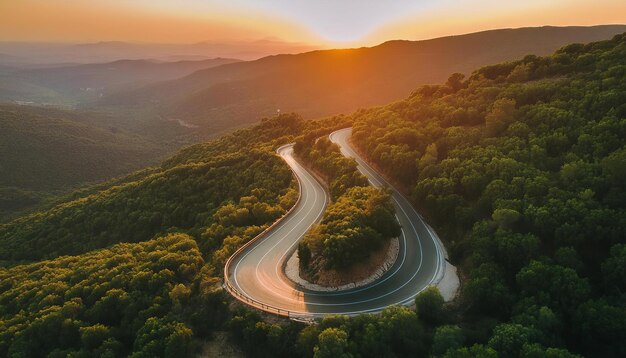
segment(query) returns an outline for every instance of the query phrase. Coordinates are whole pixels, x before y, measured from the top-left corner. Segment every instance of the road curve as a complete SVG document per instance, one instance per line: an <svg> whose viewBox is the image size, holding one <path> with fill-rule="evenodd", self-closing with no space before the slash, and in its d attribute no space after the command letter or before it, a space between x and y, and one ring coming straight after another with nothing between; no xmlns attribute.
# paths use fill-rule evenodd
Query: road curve
<svg viewBox="0 0 626 358"><path fill-rule="evenodd" d="M318 317L328 314L342 314L375 313L392 304L410 304L418 293L429 285L438 283L444 273L445 261L443 248L437 237L405 198L359 157L348 142L351 128L333 132L329 138L339 145L343 154L356 160L362 173L367 176L371 184L377 187L389 187L396 207L396 216L402 227L399 256L394 265L379 279L365 286L339 292L317 292L298 287L284 275L283 264L309 228L320 220L330 197L320 183L299 163L293 158L293 145L282 146L277 152L290 166L298 180L300 188L300 198L290 212L281 220L235 253L227 262L224 270L225 278L225 288L238 300L266 311L294 318Z"/></svg>

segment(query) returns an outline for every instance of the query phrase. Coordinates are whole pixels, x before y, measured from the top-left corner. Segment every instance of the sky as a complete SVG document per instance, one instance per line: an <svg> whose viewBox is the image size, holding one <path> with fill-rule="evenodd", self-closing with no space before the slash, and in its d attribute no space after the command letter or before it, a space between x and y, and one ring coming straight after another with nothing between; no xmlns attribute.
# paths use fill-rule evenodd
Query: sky
<svg viewBox="0 0 626 358"><path fill-rule="evenodd" d="M0 41L92 42L105 41L120 41L162 43L190 43L214 41L273 39L324 46L347 46L372 45L392 39L414 40L500 28L551 25L562 26L569 25L626 24L626 0L525 0L521 1L481 0L220 0L0 0Z"/></svg>

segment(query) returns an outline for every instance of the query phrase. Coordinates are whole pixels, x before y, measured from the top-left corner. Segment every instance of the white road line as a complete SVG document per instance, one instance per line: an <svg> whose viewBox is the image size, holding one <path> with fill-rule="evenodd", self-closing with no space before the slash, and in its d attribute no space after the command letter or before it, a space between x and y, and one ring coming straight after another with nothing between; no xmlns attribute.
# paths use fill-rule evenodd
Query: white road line
<svg viewBox="0 0 626 358"><path fill-rule="evenodd" d="M305 301L306 306L334 306L338 307L356 305L379 300L395 293L402 289L412 282L422 269L424 256L422 243L413 220L405 208L406 206L410 212L426 230L434 245L436 253L437 265L428 284L416 291L412 292L406 297L396 300L395 304L405 304L410 302L424 289L433 282L441 271L443 249L432 231L408 201L392 186L355 153L343 137L344 145L339 144L343 154L356 159L360 171L367 176L370 183L377 187L387 186L391 189L394 202L408 222L418 242L420 255L418 267L413 273L403 284L388 292L366 299L347 302L324 303ZM314 193L314 201L304 216L267 251L258 262L255 268L255 276L258 282L271 295L277 295L281 300L301 302L293 299L294 285L286 282L278 271L287 255L300 240L313 224L319 221L324 212L328 199L327 192L323 188L324 203L320 211L315 218L298 237L282 254L274 268L274 273L283 285L279 286L268 287L259 276L260 265L272 251L294 231L299 228L301 224L315 208L318 200L319 183L289 154L280 154L291 167L299 183L300 190L305 191L302 203L306 203L309 199L310 192ZM403 250L402 261L391 274L386 274L384 278L358 289L348 290L341 292L330 292L318 293L306 291L294 291L311 296L333 297L353 294L375 288L393 277L404 267L407 257L407 236L402 226ZM244 290L237 280L237 275L240 263L244 261L251 252L261 249L267 238L263 238L239 259L233 271L235 285L245 296L262 305L264 304ZM381 311L390 304L368 309L356 311L339 310L330 312L305 312L281 308L294 314L310 316L319 316L332 313L353 314ZM306 205L302 205L268 235L276 234L305 210ZM334 137L349 129L332 132L329 138L336 143ZM284 295L284 288L288 288L289 296ZM308 185L306 190L302 184L305 180ZM276 303L266 305L278 308ZM396 221L401 222L396 212Z"/></svg>

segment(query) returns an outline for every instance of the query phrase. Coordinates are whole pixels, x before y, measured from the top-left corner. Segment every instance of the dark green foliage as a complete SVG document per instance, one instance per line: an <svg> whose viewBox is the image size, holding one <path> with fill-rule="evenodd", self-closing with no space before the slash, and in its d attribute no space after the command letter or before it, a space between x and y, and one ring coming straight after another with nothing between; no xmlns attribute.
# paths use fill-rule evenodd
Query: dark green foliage
<svg viewBox="0 0 626 358"><path fill-rule="evenodd" d="M297 140L294 149L297 155L327 181L334 202L327 208L321 224L311 230L299 244L298 249L301 269L316 272L323 268L328 269L345 269L358 262L362 262L369 257L370 253L380 248L385 241L400 234L400 228L394 216L395 211L389 194L369 186L367 178L358 171L356 161L342 155L338 146L330 141L326 135L319 137L320 131L307 131L305 135Z"/></svg>
<svg viewBox="0 0 626 358"><path fill-rule="evenodd" d="M339 316L328 316L314 329L319 335L314 346L314 352L326 351L327 348L334 348L341 347L343 354L365 357L405 357L425 355L424 330L415 312L405 307L393 306L384 310L381 314L376 316L362 315L350 318ZM309 328L300 332L298 344L303 343L308 347L313 343L303 337L310 337L314 335L313 328ZM346 333L348 339L346 346L341 343L342 332ZM322 337L323 332L328 332L324 335L329 337Z"/></svg>
<svg viewBox="0 0 626 358"><path fill-rule="evenodd" d="M500 354L506 357L519 357L523 347L530 342L534 342L536 338L537 332L530 328L517 324L502 324L495 327L493 334L488 343L488 345Z"/></svg>
<svg viewBox="0 0 626 358"><path fill-rule="evenodd" d="M229 324L234 339L243 347L245 352L251 356L258 357L333 357L337 356L352 357L403 357L424 356L426 352L425 332L415 312L407 307L391 306L378 315L361 315L353 317L341 316L327 316L317 325L308 326L292 322L286 323L272 323L264 322L259 315L246 309L237 310Z"/></svg>
<svg viewBox="0 0 626 358"><path fill-rule="evenodd" d="M626 244L617 244L612 247L610 251L610 257L606 259L602 265L602 271L604 278L605 286L608 291L617 294L622 294L626 293Z"/></svg>
<svg viewBox="0 0 626 358"><path fill-rule="evenodd" d="M450 350L442 357L451 358L498 358L499 356L497 352L494 349L477 344L470 347L465 347L454 350Z"/></svg>
<svg viewBox="0 0 626 358"><path fill-rule="evenodd" d="M578 307L574 316L572 331L577 339L575 345L587 356L597 355L602 356L615 356L617 357L626 355L626 345L623 341L623 338L626 333L626 306L623 295L620 297L612 298L612 297L590 300Z"/></svg>
<svg viewBox="0 0 626 358"><path fill-rule="evenodd" d="M569 356L568 350L586 355L623 356L626 349L623 340L607 338L623 335L624 289L624 234L626 230L626 188L625 184L626 148L626 35L618 35L609 41L580 45L570 45L547 57L528 56L522 60L478 69L467 80L453 75L445 85L425 87L414 92L410 98L385 107L362 111L354 115L353 141L368 158L409 191L415 204L448 242L452 258L468 275L461 300L467 310L461 321L470 345L476 342L489 345L472 354L466 347L447 352L446 356L489 355L489 348L504 356ZM487 315L501 321L490 339L474 334L471 327Z"/></svg>
<svg viewBox="0 0 626 358"><path fill-rule="evenodd" d="M234 315L229 324L229 327L236 342L241 345L245 352L251 356L258 357L284 357L293 356L294 346L298 333L305 325L291 322L286 325L264 322L258 314L243 308L234 312Z"/></svg>
<svg viewBox="0 0 626 358"><path fill-rule="evenodd" d="M328 184L333 200L342 195L349 189L356 186L368 186L367 178L357 170L357 163L352 159L346 157L341 154L338 146L330 141L326 136L319 138L314 136L316 133L305 135L301 140L296 142L294 149L296 154L317 172L323 175Z"/></svg>
<svg viewBox="0 0 626 358"><path fill-rule="evenodd" d="M434 326L443 321L443 316L444 308L443 310L444 300L437 288L433 286L429 286L416 297L416 310L421 320L430 325Z"/></svg>
<svg viewBox="0 0 626 358"><path fill-rule="evenodd" d="M432 356L439 356L445 353L450 350L455 350L462 347L464 339L462 329L457 326L444 325L437 327L435 332L432 345L431 352Z"/></svg>
<svg viewBox="0 0 626 358"><path fill-rule="evenodd" d="M321 226L311 233L307 243L311 262L320 251L336 262L343 251L360 253L350 259L362 258L365 247L397 232L388 195L367 187L352 161L343 159L323 135L353 119L354 141L367 157L410 193L414 203L448 242L451 258L467 278L456 311L442 305L439 296L429 290L416 300L417 312L405 307L390 307L379 315L329 316L316 325L270 323L247 311L236 311L229 325L234 336L248 354L261 357L318 356L400 357L432 354L447 357L563 357L588 356L621 357L626 355L625 265L624 234L626 227L624 169L626 146L626 35L606 42L569 46L548 57L527 56L524 60L482 68L466 79L453 75L446 85L421 87L405 101L305 125L295 114L264 120L258 127L183 150L157 168L75 195L71 201L47 211L27 216L0 227L0 254L3 259L55 259L0 269L0 355L168 356L193 354L196 341L226 320L227 311L214 272L239 247L294 204L296 195L288 168L272 154L277 146L297 139L296 151L330 181L334 201ZM158 238L153 237L176 231L187 232ZM56 257L70 252L80 255Z"/></svg>

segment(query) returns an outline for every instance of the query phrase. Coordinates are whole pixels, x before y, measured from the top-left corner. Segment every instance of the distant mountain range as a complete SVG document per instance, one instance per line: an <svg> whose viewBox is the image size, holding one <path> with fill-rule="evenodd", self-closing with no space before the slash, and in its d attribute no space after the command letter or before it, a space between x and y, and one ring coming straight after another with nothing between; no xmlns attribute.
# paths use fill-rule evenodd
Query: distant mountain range
<svg viewBox="0 0 626 358"><path fill-rule="evenodd" d="M96 90L120 85L142 83L180 78L202 69L206 69L240 61L236 59L222 58L201 60L168 62L160 62L152 60L120 60L108 63L79 65L51 68L24 70L19 72L19 74L40 85L69 92L91 89Z"/></svg>
<svg viewBox="0 0 626 358"><path fill-rule="evenodd" d="M206 139L226 130L247 125L279 111L295 111L307 118L343 113L404 98L419 85L443 82L453 72L468 74L474 69L490 64L518 59L529 54L546 55L568 43L603 40L626 31L626 24L587 27L545 27L495 30L421 41L389 41L374 47L312 51L296 54L287 54L307 47L271 39L259 41L224 44L206 43L179 45L135 44L121 42L107 42L79 45L0 43L0 102L80 108L117 114L116 126L159 140L194 141ZM245 59L252 53L260 54L271 49L282 51L286 54L268 56L252 61L242 61L229 58L198 59L204 54L237 53ZM100 63L78 64L72 62L92 61L97 58L126 59ZM35 60L52 62L35 64Z"/></svg>
<svg viewBox="0 0 626 358"><path fill-rule="evenodd" d="M210 41L190 44L168 44L136 43L115 41L80 44L7 42L0 42L0 64L19 65L37 65L55 63L96 63L109 62L124 59L148 59L168 61L193 60L199 60L219 57L228 58L237 58L245 60L251 60L278 53L299 53L316 49L316 47L308 44L288 42L273 38L250 41L214 42Z"/></svg>
<svg viewBox="0 0 626 358"><path fill-rule="evenodd" d="M198 70L205 69L231 63L240 62L240 60L224 58L187 61L166 62L151 60L121 60L105 63L91 64L46 66L42 68L24 69L0 65L0 78L4 78L0 87L0 100L11 101L34 102L38 104L49 102L54 104L75 103L86 100L92 100L117 87L126 89L143 84L174 79L188 75Z"/></svg>
<svg viewBox="0 0 626 358"><path fill-rule="evenodd" d="M145 109L150 108L160 115L200 126L196 130L208 136L224 129L257 121L260 117L274 114L278 110L300 112L305 118L310 118L351 111L358 108L386 103L405 97L419 85L443 82L453 72L469 73L473 69L490 64L517 59L530 54L541 55L549 54L565 44L603 40L626 31L625 24L587 27L545 27L496 30L422 41L390 41L371 48L314 51L295 55L269 56L258 60L230 64L199 71L183 78L112 93L101 99L97 106L108 106Z"/></svg>

